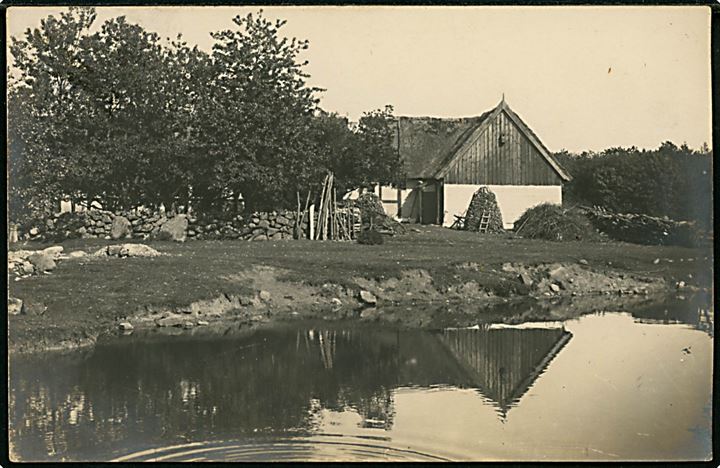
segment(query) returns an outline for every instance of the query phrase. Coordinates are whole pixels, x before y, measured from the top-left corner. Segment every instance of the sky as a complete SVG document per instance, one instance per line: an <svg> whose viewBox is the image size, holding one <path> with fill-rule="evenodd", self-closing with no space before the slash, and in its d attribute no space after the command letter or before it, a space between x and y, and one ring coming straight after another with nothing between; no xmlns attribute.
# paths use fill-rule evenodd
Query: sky
<svg viewBox="0 0 720 468"><path fill-rule="evenodd" d="M392 104L396 115L458 117L478 115L495 106L503 97L551 150L583 151L622 146L655 148L667 140L697 148L711 141L710 8L702 6L657 7L381 7L336 6L332 7L263 7L266 17L288 20L281 34L311 41L303 58L308 60L309 85L323 88L320 106L356 121L364 112ZM258 11L259 7L100 7L96 26L106 19L123 15L130 21L169 38L181 33L186 41L210 52L213 40L208 33L233 27L232 17ZM63 8L9 7L7 35L19 36L28 28L38 27L42 18L60 12Z"/></svg>

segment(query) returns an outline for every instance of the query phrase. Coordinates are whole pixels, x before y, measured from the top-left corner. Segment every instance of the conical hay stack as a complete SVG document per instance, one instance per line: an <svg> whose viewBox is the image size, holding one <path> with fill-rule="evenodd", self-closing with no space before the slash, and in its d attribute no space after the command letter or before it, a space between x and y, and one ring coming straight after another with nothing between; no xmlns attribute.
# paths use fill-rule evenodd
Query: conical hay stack
<svg viewBox="0 0 720 468"><path fill-rule="evenodd" d="M495 194L490 191L485 187L481 187L474 194L472 198L466 214L465 230L472 231L478 231L483 213L489 214L489 222L487 232L494 233L503 232L503 224L501 212L498 206Z"/></svg>

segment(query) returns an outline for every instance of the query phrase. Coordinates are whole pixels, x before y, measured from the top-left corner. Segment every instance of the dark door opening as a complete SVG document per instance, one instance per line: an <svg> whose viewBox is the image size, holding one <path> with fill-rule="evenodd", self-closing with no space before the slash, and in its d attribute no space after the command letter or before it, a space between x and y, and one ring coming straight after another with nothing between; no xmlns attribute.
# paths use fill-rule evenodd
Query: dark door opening
<svg viewBox="0 0 720 468"><path fill-rule="evenodd" d="M420 188L420 194L421 207L420 212L420 224L437 224L439 219L438 215L440 207L440 195L439 184L435 181L430 181Z"/></svg>

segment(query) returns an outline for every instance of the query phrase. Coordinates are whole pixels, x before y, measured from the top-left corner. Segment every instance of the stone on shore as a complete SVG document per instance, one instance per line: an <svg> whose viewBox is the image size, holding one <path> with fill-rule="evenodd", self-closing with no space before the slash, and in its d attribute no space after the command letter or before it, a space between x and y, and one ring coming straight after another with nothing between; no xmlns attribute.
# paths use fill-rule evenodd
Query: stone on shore
<svg viewBox="0 0 720 468"><path fill-rule="evenodd" d="M375 295L370 292L365 290L361 290L359 294L361 301L362 301L367 304L373 305L377 303L377 299Z"/></svg>

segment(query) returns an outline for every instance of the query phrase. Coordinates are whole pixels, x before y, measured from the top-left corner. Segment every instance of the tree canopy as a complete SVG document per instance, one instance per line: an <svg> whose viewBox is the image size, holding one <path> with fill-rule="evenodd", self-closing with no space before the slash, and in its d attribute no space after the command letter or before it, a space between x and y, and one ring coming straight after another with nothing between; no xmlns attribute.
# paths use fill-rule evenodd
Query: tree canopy
<svg viewBox="0 0 720 468"><path fill-rule="evenodd" d="M612 211L622 213L640 213L679 220L695 220L707 227L712 226L712 152L706 147L694 151L686 145L677 146L671 142L664 142L656 150L640 150L636 148L610 148L599 153L589 152L574 154L564 151L555 154L563 166L567 168L574 179L564 186L564 197L567 203L603 206Z"/></svg>
<svg viewBox="0 0 720 468"><path fill-rule="evenodd" d="M28 29L21 38L13 38L10 49L17 77L9 88L10 184L11 213L16 217L48 209L64 196L86 204L97 199L108 209L193 203L204 210L216 209L228 200L242 200L247 209L271 209L295 206L297 193L319 187L326 171L336 171L344 190L397 180L401 162L392 147L392 108L365 113L356 127L346 119L323 111L318 105L319 89L309 86L301 57L309 42L282 36L283 21L269 21L261 12L233 18L234 28L211 33L214 42L210 54L188 45L181 37L164 39L119 16L96 26L94 8L71 7L67 12L45 18L38 29Z"/></svg>

